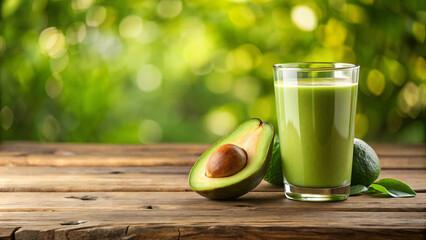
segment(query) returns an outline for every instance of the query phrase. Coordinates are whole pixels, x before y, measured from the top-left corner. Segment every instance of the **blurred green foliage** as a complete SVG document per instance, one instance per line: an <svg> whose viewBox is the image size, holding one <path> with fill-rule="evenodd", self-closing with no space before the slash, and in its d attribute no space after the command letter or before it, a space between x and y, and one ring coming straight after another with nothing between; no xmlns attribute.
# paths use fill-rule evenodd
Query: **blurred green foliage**
<svg viewBox="0 0 426 240"><path fill-rule="evenodd" d="M359 97L356 119L356 136L373 141L401 141L416 142L425 140L426 98L426 50L425 43L426 1L371 0L289 1L189 1L172 0L150 1L38 0L4 0L1 4L0 45L1 103L0 120L3 140L25 140L48 141L148 143L153 142L212 142L249 117L259 117L266 121L276 122L271 65L281 62L316 61L349 62L361 65Z"/></svg>

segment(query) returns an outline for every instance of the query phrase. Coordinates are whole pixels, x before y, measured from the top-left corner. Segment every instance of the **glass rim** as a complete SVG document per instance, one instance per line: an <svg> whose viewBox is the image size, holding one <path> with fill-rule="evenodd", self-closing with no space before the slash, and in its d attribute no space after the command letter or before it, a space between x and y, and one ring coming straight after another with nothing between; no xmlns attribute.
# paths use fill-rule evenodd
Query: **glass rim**
<svg viewBox="0 0 426 240"><path fill-rule="evenodd" d="M328 71L349 70L355 70L360 68L360 66L355 64L348 63L332 62L292 62L288 63L282 63L274 64L273 67L274 70L280 70L278 69L293 71ZM301 64L325 64L332 65L335 67L294 67L298 65L303 65Z"/></svg>

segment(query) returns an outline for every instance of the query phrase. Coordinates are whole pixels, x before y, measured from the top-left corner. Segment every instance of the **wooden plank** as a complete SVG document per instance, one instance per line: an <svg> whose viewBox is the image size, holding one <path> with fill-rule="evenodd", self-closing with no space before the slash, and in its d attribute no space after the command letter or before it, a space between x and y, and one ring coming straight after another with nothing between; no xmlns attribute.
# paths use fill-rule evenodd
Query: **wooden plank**
<svg viewBox="0 0 426 240"><path fill-rule="evenodd" d="M46 192L101 191L189 191L187 175L189 171L189 167L176 168L178 167L130 167L110 168L106 167L86 168L66 168L44 167L0 167L0 191L12 192L16 191L33 192Z"/></svg>
<svg viewBox="0 0 426 240"><path fill-rule="evenodd" d="M426 155L426 144L424 143L372 143L371 145L379 156L421 156L425 157Z"/></svg>
<svg viewBox="0 0 426 240"><path fill-rule="evenodd" d="M50 229L45 231L39 229L35 230L30 230L22 229L23 228L20 229L14 233L14 238L15 240L19 239L26 240L39 240L44 239L48 240L53 239L54 235L54 229Z"/></svg>
<svg viewBox="0 0 426 240"><path fill-rule="evenodd" d="M4 155L13 156L34 154L35 155L45 155L72 156L76 155L93 156L111 155L118 156L122 155L129 156L160 155L158 156L182 156L195 155L197 156L203 153L209 146L208 144L184 144L180 143L170 144L148 144L144 145L140 144L95 144L58 143L8 142L0 144L0 155Z"/></svg>
<svg viewBox="0 0 426 240"><path fill-rule="evenodd" d="M146 225L130 225L128 229L128 235L120 239L214 239L305 239L344 239L350 237L350 239L377 239L381 240L398 239L421 239L425 236L423 230L391 229L367 229L363 230L359 229L341 228L311 228L303 227L295 229L294 228L276 227L218 226L197 226L193 227L183 226L178 227L170 226L153 226L145 224ZM94 239L91 233L98 228L85 228L68 232L68 239ZM108 227L107 231L112 235L119 234L123 231L118 227ZM102 239L118 239L116 238L109 238L104 235ZM75 234L79 238L73 238Z"/></svg>
<svg viewBox="0 0 426 240"><path fill-rule="evenodd" d="M283 192L251 192L237 199L225 201L212 201L192 192L82 192L74 193L52 192L47 193L33 192L21 192L19 193L0 193L0 212L65 212L69 211L78 212L87 212L133 210L137 211L142 210L169 210L192 211L217 211L221 210L226 211L268 211L279 210L284 212L289 211L325 211L358 212L426 212L426 193L419 193L415 198L379 198L368 195L353 196L342 202L311 203L309 202L293 201L285 198ZM78 199L85 196L91 196L90 200L84 200Z"/></svg>
<svg viewBox="0 0 426 240"><path fill-rule="evenodd" d="M123 240L126 239L128 228L129 230L129 225L123 225L117 224L109 226L100 225L95 223L87 224L83 227L76 226L72 227L68 227L55 229L54 234L54 240L69 240L100 239L109 239L114 240L119 239Z"/></svg>
<svg viewBox="0 0 426 240"><path fill-rule="evenodd" d="M61 167L72 166L192 166L197 159L209 146L205 144L167 144L145 145L119 145L97 144L60 144L34 143L8 142L0 145L0 166L57 166ZM395 145L383 144L376 147L382 163L383 168L407 169L414 168L426 168L426 145L422 144L406 145ZM394 151L396 148L399 152Z"/></svg>
<svg viewBox="0 0 426 240"><path fill-rule="evenodd" d="M350 237L350 239L380 239L384 240L393 239L424 239L425 235L425 231L421 229L404 229L382 228L368 228L362 229L326 227L322 228L312 227L297 227L299 228L277 226L271 227L244 226L220 225L210 226L207 224L197 224L197 226L187 226L183 225L179 226L161 224L136 224L138 225L120 226L98 226L86 227L78 229L58 229L54 230L54 238L37 230L22 230L16 233L14 239L19 240L36 239L40 240L45 239L65 240L106 239L120 239L124 240L129 239L228 239L340 239ZM122 233L127 229L127 234Z"/></svg>
<svg viewBox="0 0 426 240"><path fill-rule="evenodd" d="M143 225L130 225L127 232L128 239L174 239L172 240L179 239L186 239L180 232L188 228L182 227L176 227L170 226L172 227L164 226L159 227L157 226L150 226L145 224ZM198 235L199 239L210 239L206 237L202 236L201 234L206 229L200 230L202 231L198 231L193 235ZM219 239L219 234L217 234L215 239Z"/></svg>
<svg viewBox="0 0 426 240"><path fill-rule="evenodd" d="M20 228L18 227L2 228L0 225L0 240L13 240L14 238L14 233Z"/></svg>
<svg viewBox="0 0 426 240"><path fill-rule="evenodd" d="M420 230L398 229L363 229L341 228L317 228L301 227L296 230L289 228L265 227L259 227L231 226L229 227L197 227L179 228L180 239L264 239L286 239L290 240L295 239L332 239L336 240L347 239L359 239L357 240L373 239L386 240L393 239L397 240L402 239L421 239L425 236L424 231ZM143 233L143 229L141 229L142 235Z"/></svg>
<svg viewBox="0 0 426 240"><path fill-rule="evenodd" d="M194 211L142 209L138 211L132 210L107 211L65 212L0 212L0 224L1 228L6 228L19 226L22 227L19 231L37 230L48 227L53 230L62 228L66 228L60 223L79 220L84 220L85 222L78 227L86 227L91 223L95 223L99 226L145 224L161 226L230 226L267 227L285 227L290 228L311 227L322 228L383 229L413 229L424 230L426 218L424 212L376 212L373 214L370 212L345 212L315 211L286 211L284 206L279 209L261 210L262 211L253 210L246 210L232 211L224 210Z"/></svg>
<svg viewBox="0 0 426 240"><path fill-rule="evenodd" d="M414 239L424 239L425 235L425 231L418 229L386 229L380 228L376 229L372 228L361 229L343 228L318 228L302 227L298 228L280 227L233 226L211 226L198 224L198 226L174 226L164 225L160 226L149 224L137 224L139 225L119 226L97 226L72 230L64 229L58 229L54 231L54 240L76 240L97 239L110 240L120 239L124 240L137 239L236 239L334 239L338 240L346 238L363 240L364 239L392 240L393 239L398 240L403 239L407 240ZM23 230L15 235L15 240L23 239L27 240L29 238L22 238L26 235L21 235L22 232L31 233L32 239L52 239L50 238L43 238L43 235L39 231ZM122 234L125 229L129 230L126 235Z"/></svg>
<svg viewBox="0 0 426 240"><path fill-rule="evenodd" d="M424 231L417 229L374 229L370 228L364 229L338 228L316 228L302 227L298 228L276 227L234 226L210 226L206 225L190 226L169 226L167 225L159 226L147 224L138 224L140 225L118 226L100 226L77 229L73 230L63 229L54 230L54 240L62 240L109 239L113 240L118 239L126 240L133 239L227 239L325 239L334 239L338 240L350 237L350 239L377 239L381 240L398 239L424 239L425 234ZM24 230L26 232L33 233L38 239L42 239L40 232ZM18 233L15 240L25 239ZM127 235L123 234L124 230L127 230Z"/></svg>
<svg viewBox="0 0 426 240"><path fill-rule="evenodd" d="M154 155L144 156L127 156L123 155L119 156L107 155L92 156L86 155L87 156L77 155L73 156L49 155L38 155L30 154L32 155L10 156L0 156L0 166L42 166L65 167L109 167L132 166L192 166L198 158L198 156L158 156ZM381 167L384 169L426 169L426 158L421 156L402 156L398 157L380 156Z"/></svg>
<svg viewBox="0 0 426 240"><path fill-rule="evenodd" d="M187 178L191 167L115 167L117 168L105 167L79 168L73 167L64 168L50 167L0 167L0 192L85 192L118 191L167 191L165 192L190 191ZM416 191L422 192L426 191L426 170L383 170L378 178L396 178L408 184ZM282 188L274 186L263 181L254 191L282 191Z"/></svg>
<svg viewBox="0 0 426 240"><path fill-rule="evenodd" d="M290 227L282 226L262 227L246 225L233 225L227 224L211 226L205 223L203 224L192 224L196 226L160 224L140 224L125 226L99 226L83 227L75 229L69 229L61 228L53 230L53 237L44 231L34 230L20 230L15 234L13 239L20 240L36 239L38 240L49 239L61 240L110 239L120 239L124 240L131 239L236 239L334 239L339 240L350 236L350 239L375 239L384 240L393 239L397 240L402 239L425 239L425 229L390 228L373 228L327 227ZM127 234L122 233L127 229Z"/></svg>
<svg viewBox="0 0 426 240"><path fill-rule="evenodd" d="M208 147L206 144L162 144L148 145L124 144L120 145L102 144L74 144L70 143L64 144L55 143L7 142L0 145L0 166L6 166L10 165L21 166L154 166L191 166Z"/></svg>
<svg viewBox="0 0 426 240"><path fill-rule="evenodd" d="M192 166L198 158L194 156L158 156L154 155L144 156L110 156L103 155L93 156L89 155L85 156L78 155L74 156L46 155L36 155L32 154L32 155L13 157L0 157L0 166L43 166L66 167L88 167L109 166L113 167L118 166ZM414 160L412 164L416 164L416 160Z"/></svg>
<svg viewBox="0 0 426 240"><path fill-rule="evenodd" d="M10 149L7 145L0 145L0 166L7 166L11 165L18 166L191 166L196 161L203 151L192 149L190 145L181 145L177 144L172 147L168 145L164 147L161 145L148 146L144 145L135 146L119 145L112 145L108 148L105 146L100 147L95 145L66 145L64 148L58 149L53 148L54 146L38 144L32 144L27 148Z"/></svg>
<svg viewBox="0 0 426 240"><path fill-rule="evenodd" d="M73 156L41 155L29 155L25 156L0 156L0 166L42 166L65 167L109 167L132 166L192 166L198 158L198 156L178 156L174 157L160 156L142 156L138 157L132 156L81 156L82 155ZM389 157L383 156L380 159L382 169L426 169L426 157Z"/></svg>
<svg viewBox="0 0 426 240"><path fill-rule="evenodd" d="M46 222L45 221L46 225L39 224L35 224L31 226L20 227L13 235L15 240L20 240L18 239L26 240L30 239L39 240L53 240L51 239L60 240L70 240L69 234L74 238L71 239L79 239L74 237L82 234L71 234L75 230L80 230L83 228L91 228L93 231L86 231L84 236L80 239L122 239L118 237L114 237L118 234L107 234L108 228L113 229L122 229L123 227L127 230L129 226L127 225L122 225L106 226L96 221L90 221L90 223L86 221L84 225L67 225L69 226L58 224L53 226ZM97 233L100 237L95 237ZM2 227L0 225L0 230Z"/></svg>
<svg viewBox="0 0 426 240"><path fill-rule="evenodd" d="M66 240L71 240L94 239L122 239L127 236L127 231L129 226L125 225L119 225L117 226L109 226L93 227L89 228L79 229L68 231L69 230L64 231L58 230L56 231L58 235L62 232L66 232Z"/></svg>
<svg viewBox="0 0 426 240"><path fill-rule="evenodd" d="M382 156L378 159L380 159L381 168L384 169L426 169L426 157L421 157L423 156L417 157L413 156L407 157L390 157Z"/></svg>
<svg viewBox="0 0 426 240"><path fill-rule="evenodd" d="M193 144L189 143L173 143L151 144L110 144L88 143L49 143L27 142L3 142L0 146L0 152L4 152L50 154L67 152L68 151L77 154L83 154L87 155L94 154L102 154L106 152L110 154L137 155L147 151L169 153L167 152L186 154L193 154L198 155L205 151L211 144L207 143L201 144L197 143ZM407 144L395 143L372 143L371 145L379 155L388 156L426 156L426 143L411 143Z"/></svg>

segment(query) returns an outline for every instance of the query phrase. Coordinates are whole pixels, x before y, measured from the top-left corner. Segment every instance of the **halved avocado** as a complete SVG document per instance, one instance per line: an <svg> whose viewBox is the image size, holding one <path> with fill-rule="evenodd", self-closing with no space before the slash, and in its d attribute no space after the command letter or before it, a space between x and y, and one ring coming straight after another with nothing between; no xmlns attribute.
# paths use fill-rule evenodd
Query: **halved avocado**
<svg viewBox="0 0 426 240"><path fill-rule="evenodd" d="M268 168L270 162L274 136L274 129L271 123L263 122L257 118L253 118L244 122L230 133L218 141L201 156L194 165L189 176L189 184L192 189L199 194L210 199L229 199L236 198L247 193L256 187L262 180ZM245 166L239 171L231 176L223 177L210 177L206 176L206 166L212 154L218 148L225 144L233 144L243 149L247 155L247 161Z"/></svg>

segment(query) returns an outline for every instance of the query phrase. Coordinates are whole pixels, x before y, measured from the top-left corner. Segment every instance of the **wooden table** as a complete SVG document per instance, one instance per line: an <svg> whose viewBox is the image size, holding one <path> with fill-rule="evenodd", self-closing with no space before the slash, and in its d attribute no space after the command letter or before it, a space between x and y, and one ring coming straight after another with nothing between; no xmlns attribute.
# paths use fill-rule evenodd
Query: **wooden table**
<svg viewBox="0 0 426 240"><path fill-rule="evenodd" d="M263 182L252 192L238 199L230 201L213 201L206 199L191 191L187 182L188 173L195 160L209 146L204 144L115 145L87 144L61 144L9 142L0 145L0 239L214 239L233 239L237 238L258 239L288 239L309 238L332 239L426 239L426 144L395 145L387 144L373 145L381 159L382 171L380 178L393 177L408 183L418 194L415 198L376 198L364 195L352 197L342 202L313 203L293 201L284 198L282 189Z"/></svg>

